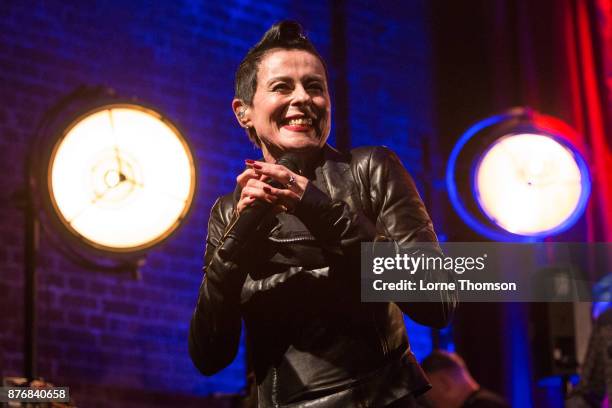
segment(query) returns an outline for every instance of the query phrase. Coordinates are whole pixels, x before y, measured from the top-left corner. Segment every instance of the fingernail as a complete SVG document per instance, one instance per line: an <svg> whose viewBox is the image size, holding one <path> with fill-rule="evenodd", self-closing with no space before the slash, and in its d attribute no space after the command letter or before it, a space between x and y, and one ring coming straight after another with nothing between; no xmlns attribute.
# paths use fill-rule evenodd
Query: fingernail
<svg viewBox="0 0 612 408"><path fill-rule="evenodd" d="M254 160L249 159L245 159L245 163L248 164L253 164L254 162Z"/></svg>
<svg viewBox="0 0 612 408"><path fill-rule="evenodd" d="M268 187L263 187L264 192L266 192L268 194L272 194L272 192L270 188Z"/></svg>
<svg viewBox="0 0 612 408"><path fill-rule="evenodd" d="M262 169L263 167L257 163L255 162L254 162L251 164L253 168L258 169Z"/></svg>

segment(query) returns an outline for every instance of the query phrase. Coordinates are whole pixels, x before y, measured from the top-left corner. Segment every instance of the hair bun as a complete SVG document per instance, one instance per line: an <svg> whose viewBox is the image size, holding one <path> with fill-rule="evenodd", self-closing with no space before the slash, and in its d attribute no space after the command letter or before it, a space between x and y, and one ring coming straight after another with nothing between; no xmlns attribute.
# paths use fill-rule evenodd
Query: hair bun
<svg viewBox="0 0 612 408"><path fill-rule="evenodd" d="M285 20L276 23L267 31L258 45L261 46L271 45L273 44L279 46L288 46L297 43L302 43L307 41L307 37L304 33L302 26L298 22L291 20Z"/></svg>

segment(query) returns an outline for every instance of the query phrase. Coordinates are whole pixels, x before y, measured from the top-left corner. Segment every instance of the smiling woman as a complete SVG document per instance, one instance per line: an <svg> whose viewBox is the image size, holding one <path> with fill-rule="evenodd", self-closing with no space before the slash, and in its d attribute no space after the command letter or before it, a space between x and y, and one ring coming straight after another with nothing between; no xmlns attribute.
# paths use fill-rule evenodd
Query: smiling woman
<svg viewBox="0 0 612 408"><path fill-rule="evenodd" d="M330 99L328 91L325 69L320 59L307 51L278 49L269 51L261 61L257 76L257 89L251 104L247 105L242 99L234 98L233 107L236 113L244 112L238 120L254 134L263 150L265 161L273 163L285 151L298 151L302 153L315 152L325 144L330 131Z"/></svg>
<svg viewBox="0 0 612 408"><path fill-rule="evenodd" d="M410 349L402 317L402 311L421 324L442 327L450 321L455 305L455 293L443 290L431 294L432 303L360 303L360 243L381 240L403 243L418 241L437 241L432 225L412 180L395 154L383 147L364 147L341 153L326 144L330 129L331 108L325 63L296 22L285 21L274 25L250 51L240 65L236 77L236 91L232 107L238 121L253 142L262 149L264 161L245 160L246 168L238 177L235 192L219 198L213 206L209 220L205 257L205 275L190 327L189 348L194 365L205 375L214 375L235 358L243 320L257 388L257 402L259 407L353 407L412 407L415 397L430 387ZM222 250L235 224L265 202L271 210L239 250L230 257ZM453 279L448 273L435 271L427 275L432 282L445 282ZM282 165L289 153L299 165L292 170Z"/></svg>

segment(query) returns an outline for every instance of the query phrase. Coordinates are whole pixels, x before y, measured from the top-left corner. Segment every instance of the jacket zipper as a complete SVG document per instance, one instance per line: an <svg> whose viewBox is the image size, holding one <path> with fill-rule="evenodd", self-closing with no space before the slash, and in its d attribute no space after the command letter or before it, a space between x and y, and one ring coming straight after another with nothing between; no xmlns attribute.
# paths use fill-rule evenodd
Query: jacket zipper
<svg viewBox="0 0 612 408"><path fill-rule="evenodd" d="M276 368L272 368L272 391L271 398L274 408L278 408L279 406L277 396L277 387L278 385L277 372Z"/></svg>
<svg viewBox="0 0 612 408"><path fill-rule="evenodd" d="M300 236L302 237L286 238L281 238L269 237L269 240L279 243L288 243L306 241L315 241L314 237L310 236Z"/></svg>
<svg viewBox="0 0 612 408"><path fill-rule="evenodd" d="M379 328L376 320L376 316L372 312L372 317L375 329L379 338L379 342L380 342L383 353L383 358L387 358L389 354L389 349L388 344L386 338Z"/></svg>

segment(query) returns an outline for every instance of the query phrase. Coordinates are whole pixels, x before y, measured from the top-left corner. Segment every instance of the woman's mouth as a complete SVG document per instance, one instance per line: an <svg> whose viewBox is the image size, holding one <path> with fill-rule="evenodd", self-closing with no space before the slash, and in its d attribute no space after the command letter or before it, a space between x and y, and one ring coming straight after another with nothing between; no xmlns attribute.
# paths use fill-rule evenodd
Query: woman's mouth
<svg viewBox="0 0 612 408"><path fill-rule="evenodd" d="M292 131L304 132L312 129L313 122L312 118L301 117L299 118L292 118L286 121L282 128Z"/></svg>

